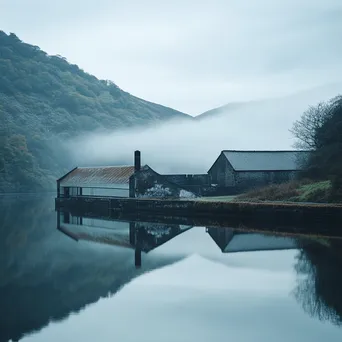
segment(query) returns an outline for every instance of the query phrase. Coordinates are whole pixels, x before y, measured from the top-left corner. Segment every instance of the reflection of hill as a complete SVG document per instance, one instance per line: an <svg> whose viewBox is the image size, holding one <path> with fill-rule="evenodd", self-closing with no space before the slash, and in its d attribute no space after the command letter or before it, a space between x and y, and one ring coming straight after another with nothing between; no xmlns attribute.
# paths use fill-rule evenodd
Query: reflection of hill
<svg viewBox="0 0 342 342"><path fill-rule="evenodd" d="M302 276L294 293L296 298L300 302L307 313L324 321L327 320L331 321L335 324L341 325L342 321L342 294L341 290L342 286L342 240L331 240L327 243L323 244L319 242L304 246L298 257L298 261L295 267L298 274Z"/></svg>
<svg viewBox="0 0 342 342"><path fill-rule="evenodd" d="M134 267L134 251L120 247L99 245L86 242L76 243L56 230L56 215L53 208L53 199L47 199L31 199L11 201L1 199L0 208L0 312L0 341L16 340L25 334L40 329L52 320L60 320L105 296L113 294L126 283L141 273L172 263L172 258L155 260L147 257L141 270L137 271Z"/></svg>

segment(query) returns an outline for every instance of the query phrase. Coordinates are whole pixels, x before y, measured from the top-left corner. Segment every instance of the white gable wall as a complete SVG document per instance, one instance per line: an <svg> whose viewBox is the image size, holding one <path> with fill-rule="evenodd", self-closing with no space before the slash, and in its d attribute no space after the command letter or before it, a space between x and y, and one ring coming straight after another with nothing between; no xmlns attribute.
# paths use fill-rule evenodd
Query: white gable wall
<svg viewBox="0 0 342 342"><path fill-rule="evenodd" d="M82 195L87 196L101 196L120 197L129 197L129 187L125 188L119 188L115 189L107 188L83 188L82 191Z"/></svg>
<svg viewBox="0 0 342 342"><path fill-rule="evenodd" d="M80 194L80 188L82 188L82 195L85 196L101 196L124 197L129 197L129 184L112 184L108 185L108 183L106 186L102 187L79 187L81 186L75 187L67 187L61 186L61 195L65 195L65 188L69 188L69 192L70 196L79 196Z"/></svg>

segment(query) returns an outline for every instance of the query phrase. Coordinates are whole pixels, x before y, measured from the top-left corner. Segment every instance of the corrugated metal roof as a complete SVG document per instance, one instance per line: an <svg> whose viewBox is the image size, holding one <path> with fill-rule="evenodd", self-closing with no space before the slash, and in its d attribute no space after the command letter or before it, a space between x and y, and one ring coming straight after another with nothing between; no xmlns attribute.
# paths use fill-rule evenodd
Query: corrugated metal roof
<svg viewBox="0 0 342 342"><path fill-rule="evenodd" d="M75 238L79 240L84 240L103 243L124 247L130 248L134 248L129 241L129 230L127 230L127 234L118 234L115 230L106 228L104 230L100 227L89 226L73 224L64 224L60 227L62 231L67 233Z"/></svg>
<svg viewBox="0 0 342 342"><path fill-rule="evenodd" d="M224 155L236 171L286 171L299 170L303 168L303 164L309 155L310 152L306 151L222 151Z"/></svg>
<svg viewBox="0 0 342 342"><path fill-rule="evenodd" d="M107 167L80 167L75 169L71 172L63 179L62 179L60 184L63 186L88 186L92 187L108 185L115 184L129 184L129 179L134 173L134 166L109 166Z"/></svg>
<svg viewBox="0 0 342 342"><path fill-rule="evenodd" d="M84 240L93 242L102 243L110 245L134 249L134 245L133 247L129 242L130 241L123 241L119 239L115 239L114 237L110 236L93 236L90 234L83 233L79 233L77 236L79 240Z"/></svg>

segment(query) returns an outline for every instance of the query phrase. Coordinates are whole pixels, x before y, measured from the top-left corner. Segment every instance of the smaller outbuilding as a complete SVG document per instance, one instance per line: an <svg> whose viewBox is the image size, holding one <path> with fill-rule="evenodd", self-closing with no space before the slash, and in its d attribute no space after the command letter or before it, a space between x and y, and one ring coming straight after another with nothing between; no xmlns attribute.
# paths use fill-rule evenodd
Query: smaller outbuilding
<svg viewBox="0 0 342 342"><path fill-rule="evenodd" d="M81 196L100 196L130 197L130 185L129 187L130 180L134 173L134 166L107 166L103 167L76 167L57 181L59 193L60 197Z"/></svg>
<svg viewBox="0 0 342 342"><path fill-rule="evenodd" d="M249 151L223 150L208 172L211 182L219 187L229 189L233 192L238 192L242 190L259 186L264 186L269 184L286 182L295 179L301 171L305 168L305 164L309 155L310 151Z"/></svg>

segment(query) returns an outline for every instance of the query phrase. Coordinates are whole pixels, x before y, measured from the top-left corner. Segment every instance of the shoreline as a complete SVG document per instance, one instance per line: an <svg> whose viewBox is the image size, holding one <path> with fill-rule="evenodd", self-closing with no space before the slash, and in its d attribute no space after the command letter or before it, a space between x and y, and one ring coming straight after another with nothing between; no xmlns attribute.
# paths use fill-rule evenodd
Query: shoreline
<svg viewBox="0 0 342 342"><path fill-rule="evenodd" d="M259 231L270 230L280 232L287 232L342 237L342 204L303 203L289 202L290 203L274 202L261 203L257 202L231 202L209 201L182 200L140 199L130 198L97 198L84 196L69 198L55 198L55 210L74 213L78 216L86 215L120 220L170 223L175 222L186 225L216 227L227 227L245 229L255 229Z"/></svg>
<svg viewBox="0 0 342 342"><path fill-rule="evenodd" d="M45 192L7 192L1 193L0 191L0 197L5 197L24 196L28 196L51 195L56 195L56 191L47 191Z"/></svg>

